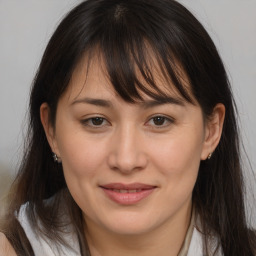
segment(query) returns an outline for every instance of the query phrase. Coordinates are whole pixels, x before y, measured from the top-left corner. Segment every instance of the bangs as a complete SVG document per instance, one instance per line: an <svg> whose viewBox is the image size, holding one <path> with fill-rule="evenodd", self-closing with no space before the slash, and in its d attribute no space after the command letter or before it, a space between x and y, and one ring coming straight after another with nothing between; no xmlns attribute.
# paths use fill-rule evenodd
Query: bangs
<svg viewBox="0 0 256 256"><path fill-rule="evenodd" d="M141 92L154 99L160 101L167 101L171 92L176 92L187 102L194 104L189 79L174 49L172 49L172 44L168 44L166 38L160 34L159 30L150 17L149 21L138 21L139 17L126 6L121 4L114 6L108 10L108 15L105 15L101 21L106 23L103 30L102 24L98 26L99 30L94 33L93 39L88 42L89 47L86 50L92 60L95 56L100 59L99 63L103 63L105 72L110 82L119 96L127 102L132 103L142 99ZM144 20L148 13L144 13Z"/></svg>

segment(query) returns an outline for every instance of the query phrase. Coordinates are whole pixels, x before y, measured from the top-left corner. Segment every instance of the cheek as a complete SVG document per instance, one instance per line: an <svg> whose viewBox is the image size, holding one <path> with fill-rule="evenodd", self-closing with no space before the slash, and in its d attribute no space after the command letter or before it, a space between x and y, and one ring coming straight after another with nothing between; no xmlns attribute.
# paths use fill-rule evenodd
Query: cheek
<svg viewBox="0 0 256 256"><path fill-rule="evenodd" d="M179 134L175 134L168 139L161 142L156 143L152 149L151 155L155 164L164 175L171 176L173 179L175 176L180 177L185 176L190 177L192 176L193 180L197 174L199 168L200 160L202 149L202 138L201 133L195 131L188 132L183 132Z"/></svg>
<svg viewBox="0 0 256 256"><path fill-rule="evenodd" d="M154 148L154 154L153 163L156 169L161 175L161 183L162 187L165 191L164 196L165 194L164 200L172 203L165 207L170 207L174 211L180 207L186 202L190 201L192 196L192 192L197 178L200 162L200 154L202 146L197 139L192 139L188 136L175 136L175 139L170 140L169 142L161 143Z"/></svg>
<svg viewBox="0 0 256 256"><path fill-rule="evenodd" d="M80 178L96 175L98 168L103 164L103 160L105 156L106 151L104 143L102 143L99 145L94 143L89 140L91 139L87 137L81 132L76 132L78 133L73 133L69 135L66 133L59 137L58 141L58 145L62 161L64 172L67 177L73 176L75 178L82 179Z"/></svg>
<svg viewBox="0 0 256 256"><path fill-rule="evenodd" d="M68 135L65 132L65 136L59 136L58 144L60 153L61 154L63 170L67 186L72 196L81 209L85 212L91 211L91 208L87 205L94 205L94 201L95 197L94 190L96 186L97 188L98 177L103 169L104 160L106 151L104 144L100 145L91 142L89 138L85 138L84 133L76 133Z"/></svg>

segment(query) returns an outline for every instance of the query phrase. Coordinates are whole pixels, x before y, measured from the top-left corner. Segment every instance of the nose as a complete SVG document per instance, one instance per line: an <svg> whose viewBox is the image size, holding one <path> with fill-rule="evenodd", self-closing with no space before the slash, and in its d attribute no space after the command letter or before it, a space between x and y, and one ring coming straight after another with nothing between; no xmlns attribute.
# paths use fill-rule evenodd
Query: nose
<svg viewBox="0 0 256 256"><path fill-rule="evenodd" d="M121 128L116 131L111 141L110 152L108 159L108 163L111 169L118 171L124 174L128 174L134 171L142 170L147 166L148 160L142 134L135 128L137 127L132 127L127 125L127 126Z"/></svg>

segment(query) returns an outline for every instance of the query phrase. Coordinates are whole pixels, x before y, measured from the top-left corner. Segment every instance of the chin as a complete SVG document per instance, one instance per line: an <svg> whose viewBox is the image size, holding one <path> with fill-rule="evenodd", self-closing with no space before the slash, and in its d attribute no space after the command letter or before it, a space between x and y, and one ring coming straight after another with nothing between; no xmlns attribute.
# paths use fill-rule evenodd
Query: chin
<svg viewBox="0 0 256 256"><path fill-rule="evenodd" d="M108 221L108 223L105 223L105 228L112 231L113 233L121 235L128 235L128 236L145 234L146 233L152 230L161 224L154 223L152 220L152 216L151 218L146 218L144 214L143 218L142 216L137 216L131 215L133 216L128 216L128 218L120 217L113 218L113 219Z"/></svg>
<svg viewBox="0 0 256 256"><path fill-rule="evenodd" d="M111 227L110 227L113 233L124 236L137 236L142 235L150 231L152 229L148 226L141 226L137 227L139 226L135 224L133 225L126 225L115 227L117 226Z"/></svg>

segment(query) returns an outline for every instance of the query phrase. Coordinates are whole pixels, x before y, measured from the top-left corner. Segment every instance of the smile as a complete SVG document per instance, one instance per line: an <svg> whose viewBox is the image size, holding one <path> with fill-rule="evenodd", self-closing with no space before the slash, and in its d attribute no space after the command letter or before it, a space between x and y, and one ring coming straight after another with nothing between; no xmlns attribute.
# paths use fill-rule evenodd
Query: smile
<svg viewBox="0 0 256 256"><path fill-rule="evenodd" d="M131 205L135 204L148 197L156 188L156 186L154 186L138 183L129 184L127 185L119 183L112 183L114 184L109 184L101 186L100 187L104 192L105 195L112 201L121 205Z"/></svg>
<svg viewBox="0 0 256 256"><path fill-rule="evenodd" d="M134 190L126 190L120 189L122 190L114 189L113 190L114 192L123 193L133 193L140 192L143 190L140 189L135 190L137 189Z"/></svg>

